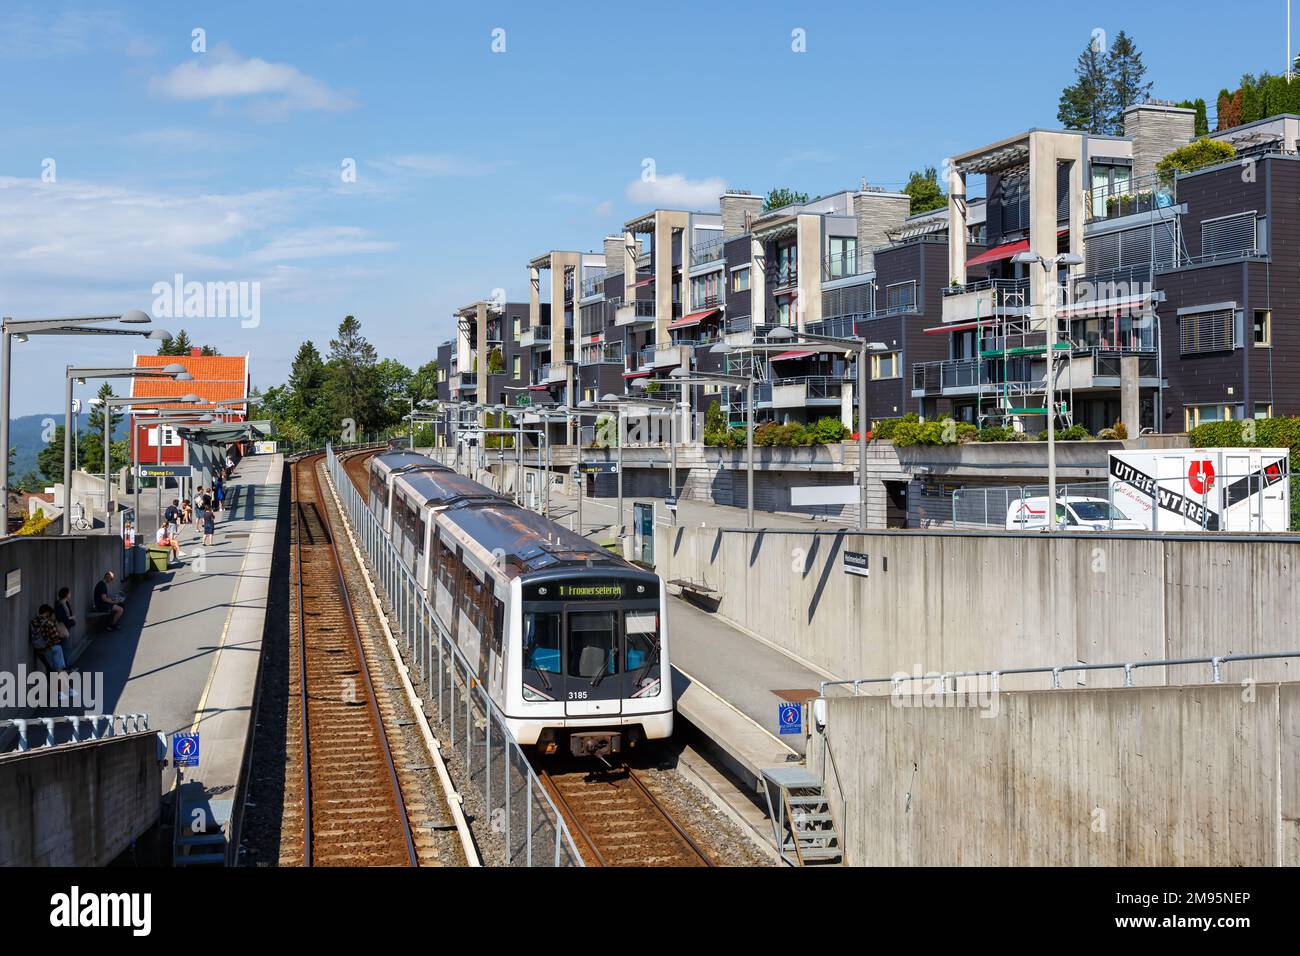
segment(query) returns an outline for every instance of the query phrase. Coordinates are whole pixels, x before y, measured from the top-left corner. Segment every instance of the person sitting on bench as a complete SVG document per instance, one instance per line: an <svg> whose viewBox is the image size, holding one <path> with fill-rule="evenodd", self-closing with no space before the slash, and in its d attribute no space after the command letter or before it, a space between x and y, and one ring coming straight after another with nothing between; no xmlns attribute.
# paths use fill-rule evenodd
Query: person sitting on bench
<svg viewBox="0 0 1300 956"><path fill-rule="evenodd" d="M173 557L178 560L184 556L184 552L181 549L179 539L172 536L170 525L165 522L160 525L156 534L156 544L161 547L165 547L169 549Z"/></svg>
<svg viewBox="0 0 1300 956"><path fill-rule="evenodd" d="M110 593L109 587L115 580L115 574L111 571L107 571L103 577L95 586L92 604L93 611L102 612L110 612L112 616L106 630L114 631L124 612L124 600L119 596Z"/></svg>

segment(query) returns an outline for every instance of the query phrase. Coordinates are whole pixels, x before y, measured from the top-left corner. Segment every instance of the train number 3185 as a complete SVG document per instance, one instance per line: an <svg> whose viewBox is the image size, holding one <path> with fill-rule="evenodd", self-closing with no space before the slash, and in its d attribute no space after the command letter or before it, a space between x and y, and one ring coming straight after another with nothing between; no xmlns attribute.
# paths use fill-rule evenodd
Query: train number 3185
<svg viewBox="0 0 1300 956"><path fill-rule="evenodd" d="M585 700L588 696L588 692L584 691L570 691L568 694L568 700Z"/></svg>

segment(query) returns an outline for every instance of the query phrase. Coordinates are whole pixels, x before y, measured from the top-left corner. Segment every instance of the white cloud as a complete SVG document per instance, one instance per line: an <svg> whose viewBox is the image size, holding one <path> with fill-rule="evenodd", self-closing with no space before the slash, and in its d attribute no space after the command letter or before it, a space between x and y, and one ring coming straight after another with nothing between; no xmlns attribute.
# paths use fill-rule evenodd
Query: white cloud
<svg viewBox="0 0 1300 956"><path fill-rule="evenodd" d="M628 199L640 205L661 208L680 208L690 210L701 210L716 206L718 198L726 191L726 181L720 177L711 177L700 180L691 180L680 174L675 174L657 176L651 180L637 179L628 185L625 192Z"/></svg>
<svg viewBox="0 0 1300 956"><path fill-rule="evenodd" d="M404 173L436 177L475 177L489 174L512 164L510 160L480 160L454 154L443 153L439 154L405 154L374 162L372 166L391 175Z"/></svg>
<svg viewBox="0 0 1300 956"><path fill-rule="evenodd" d="M349 109L354 105L351 97L289 64L269 62L259 58L243 58L228 47L220 46L206 54L197 56L150 81L150 89L154 94L179 101L248 101L250 112L262 119L276 119L294 110L315 110L336 111Z"/></svg>
<svg viewBox="0 0 1300 956"><path fill-rule="evenodd" d="M599 203L594 207L594 211L595 215L602 218L607 217L613 212L613 205L612 201L607 200Z"/></svg>

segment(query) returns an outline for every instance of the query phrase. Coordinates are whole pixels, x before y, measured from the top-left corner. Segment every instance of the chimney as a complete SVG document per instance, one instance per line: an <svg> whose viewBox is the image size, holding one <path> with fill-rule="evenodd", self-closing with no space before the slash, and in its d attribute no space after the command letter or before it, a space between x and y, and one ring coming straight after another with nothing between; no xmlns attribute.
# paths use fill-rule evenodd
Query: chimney
<svg viewBox="0 0 1300 956"><path fill-rule="evenodd" d="M190 356L196 358L201 356L201 347L192 346L190 352Z"/></svg>
<svg viewBox="0 0 1300 956"><path fill-rule="evenodd" d="M622 235L605 237L603 243L605 258L606 275L622 274L624 267L624 241Z"/></svg>
<svg viewBox="0 0 1300 956"><path fill-rule="evenodd" d="M872 250L889 242L889 233L901 228L910 211L910 197L905 194L869 189L855 193L853 203L857 226L857 248L863 264L864 271L874 271L874 257Z"/></svg>
<svg viewBox="0 0 1300 956"><path fill-rule="evenodd" d="M1123 112L1124 133L1132 140L1133 180L1138 181L1153 174L1157 163L1171 151L1192 142L1195 137L1195 110L1159 103L1150 102L1131 106Z"/></svg>
<svg viewBox="0 0 1300 956"><path fill-rule="evenodd" d="M723 228L723 236L728 239L743 235L748 232L753 219L762 213L764 201L762 197L754 196L746 192L730 191L719 197L719 202Z"/></svg>

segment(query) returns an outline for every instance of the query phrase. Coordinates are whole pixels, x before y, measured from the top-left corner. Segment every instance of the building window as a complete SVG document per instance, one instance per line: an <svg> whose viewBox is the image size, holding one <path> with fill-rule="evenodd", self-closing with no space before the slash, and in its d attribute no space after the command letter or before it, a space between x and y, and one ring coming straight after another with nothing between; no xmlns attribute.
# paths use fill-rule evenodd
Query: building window
<svg viewBox="0 0 1300 956"><path fill-rule="evenodd" d="M900 378L900 355L896 351L888 353L876 353L872 355L871 376L873 380Z"/></svg>
<svg viewBox="0 0 1300 956"><path fill-rule="evenodd" d="M691 281L693 305L695 309L715 308L721 304L721 294L722 272L713 272L705 275L693 277Z"/></svg>
<svg viewBox="0 0 1300 956"><path fill-rule="evenodd" d="M513 359L513 378L517 380L521 377L521 357L516 355Z"/></svg>
<svg viewBox="0 0 1300 956"><path fill-rule="evenodd" d="M1238 313L1230 308L1196 313L1190 313L1180 316L1180 353L1191 354L1234 350L1238 344L1236 332Z"/></svg>
<svg viewBox="0 0 1300 956"><path fill-rule="evenodd" d="M1272 417L1272 403L1255 403L1253 417L1256 419L1268 419Z"/></svg>
<svg viewBox="0 0 1300 956"><path fill-rule="evenodd" d="M521 318L517 315L513 321L513 337L516 341L519 339L521 330Z"/></svg>
<svg viewBox="0 0 1300 956"><path fill-rule="evenodd" d="M835 279L856 274L856 237L830 237L829 242L828 270L826 274L828 279Z"/></svg>
<svg viewBox="0 0 1300 956"><path fill-rule="evenodd" d="M797 311L794 304L793 298L789 296L781 296L777 301L777 324L782 326L793 327L797 321Z"/></svg>
<svg viewBox="0 0 1300 956"><path fill-rule="evenodd" d="M1253 324L1253 342L1256 347L1271 347L1271 310L1255 310Z"/></svg>
<svg viewBox="0 0 1300 956"><path fill-rule="evenodd" d="M916 304L916 280L892 284L886 287L886 309L892 311L903 311L913 309Z"/></svg>
<svg viewBox="0 0 1300 956"><path fill-rule="evenodd" d="M1242 405L1226 404L1206 404L1202 405L1185 405L1185 430L1190 430L1202 424L1223 421L1230 421L1240 419L1243 413Z"/></svg>
<svg viewBox="0 0 1300 956"><path fill-rule="evenodd" d="M731 288L733 292L740 292L750 290L750 267L745 267L732 272Z"/></svg>
<svg viewBox="0 0 1300 956"><path fill-rule="evenodd" d="M439 367L438 372L438 382L447 382L447 369Z"/></svg>

